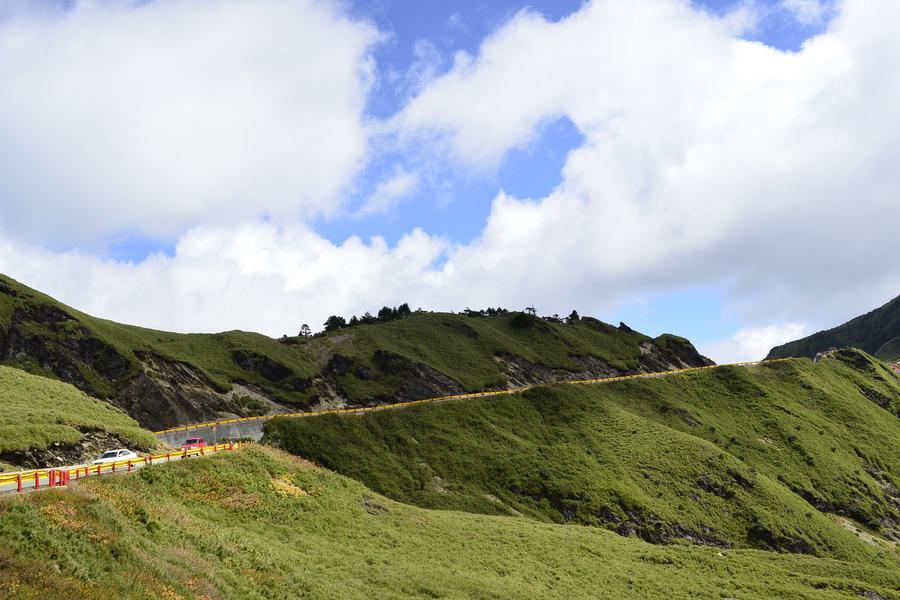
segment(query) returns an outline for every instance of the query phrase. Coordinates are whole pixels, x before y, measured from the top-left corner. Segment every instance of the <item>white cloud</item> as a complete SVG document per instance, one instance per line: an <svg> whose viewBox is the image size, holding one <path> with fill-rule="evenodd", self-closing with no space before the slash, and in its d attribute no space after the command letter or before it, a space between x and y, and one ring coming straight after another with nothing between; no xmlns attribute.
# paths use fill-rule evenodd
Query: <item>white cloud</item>
<svg viewBox="0 0 900 600"><path fill-rule="evenodd" d="M354 215L358 218L362 218L384 213L393 209L406 198L410 196L417 189L419 181L418 176L405 170L398 168L387 178L378 184L373 192Z"/></svg>
<svg viewBox="0 0 900 600"><path fill-rule="evenodd" d="M721 364L759 360L763 359L773 347L803 337L807 334L807 327L801 323L786 323L753 328L741 329L728 338L710 343L700 348L700 352Z"/></svg>
<svg viewBox="0 0 900 600"><path fill-rule="evenodd" d="M70 10L50 10L44 1L37 10L19 8L0 23L0 194L3 204L3 226L21 237L40 242L80 242L124 231L171 238L197 223L237 223L266 215L288 220L333 213L343 190L366 160L368 132L362 114L375 69L369 52L381 35L371 26L347 20L332 3L309 0L262 0L257 2L156 0L143 4L121 0L78 0Z"/></svg>
<svg viewBox="0 0 900 600"><path fill-rule="evenodd" d="M892 166L900 162L900 80L883 75L900 71L900 2L877 6L865 0L847 0L825 33L808 41L799 53L785 52L735 38L726 19L716 19L676 0L597 0L558 24L524 11L484 42L477 56L458 55L453 68L426 88L392 123L401 139L447 153L474 170L497 165L510 150L533 142L543 122L569 117L586 141L567 156L561 185L545 198L523 200L499 193L480 239L453 252L441 276L488 298L534 302L551 310L566 310L565 304L607 305L648 292L728 282L731 306L750 325L774 321L827 324L875 306L900 292L900 264L880 257L900 255L896 224L900 218L900 172Z"/></svg>
<svg viewBox="0 0 900 600"><path fill-rule="evenodd" d="M380 239L333 244L301 225L223 225L214 223L182 236L176 257L155 256L134 266L72 253L57 254L8 241L0 249L0 270L103 317L180 330L247 328L275 335L292 332L303 319L315 326L326 314L360 312L390 302L437 308L536 304L544 315L578 310L599 315L634 297L712 283L730 286L729 306L751 332L775 322L828 327L880 304L900 292L900 238L897 234L900 180L900 79L884 75L900 71L900 4L845 0L825 33L807 42L799 53L786 53L735 38L733 23L699 12L681 0L597 0L557 24L525 11L486 40L478 56L459 54L450 72L433 80L389 125L428 164L450 158L477 171L495 167L511 149L533 143L542 123L569 117L585 140L567 156L561 185L543 198L524 199L498 192L483 230L472 243L453 245L416 230L393 248ZM108 194L96 203L84 196L26 211L24 201L3 210L4 224L28 225L22 214L97 228L95 221L121 227L121 214L144 227L160 227L169 211L186 223L210 207L241 220L259 211L220 203L182 205L163 196L161 207L115 209ZM792 331L782 324L774 333L742 333L713 353L717 359L765 354L763 346ZM334 173L352 173L364 156L365 132L356 112L339 110L351 125L335 141L360 140L356 157ZM91 158L56 154L59 173L40 184L47 186ZM403 185L387 180L378 210L403 197ZM344 64L365 67L368 29ZM145 180L120 160L112 160L109 177ZM267 203L292 182L275 179L257 196ZM317 157L303 156L296 168L316 180ZM231 189L247 183L243 169L225 173ZM364 96L365 79L354 66L351 89ZM337 84L320 98L323 105L343 88ZM59 127L78 128L78 120L58 118ZM211 0L200 0L178 6L207 6ZM332 57L315 56L330 70ZM360 28L337 19L350 32ZM320 114L304 104L302 114ZM195 186L211 185L201 176ZM326 202L308 210L327 210Z"/></svg>
<svg viewBox="0 0 900 600"><path fill-rule="evenodd" d="M821 23L827 14L827 10L826 3L822 0L782 0L781 5L784 9L791 13L798 23L808 25Z"/></svg>
<svg viewBox="0 0 900 600"><path fill-rule="evenodd" d="M297 333L303 321L318 330L328 314L359 314L403 298L416 307L424 284L423 275L446 248L446 242L417 230L403 237L394 247L389 247L381 237L366 243L354 236L337 246L303 226L280 227L270 224L253 224L231 229L206 227L191 230L180 240L174 256L154 255L137 264L101 260L78 252L54 253L38 248L0 241L0 271L86 312L123 322L186 332L231 329L258 331L274 336Z"/></svg>

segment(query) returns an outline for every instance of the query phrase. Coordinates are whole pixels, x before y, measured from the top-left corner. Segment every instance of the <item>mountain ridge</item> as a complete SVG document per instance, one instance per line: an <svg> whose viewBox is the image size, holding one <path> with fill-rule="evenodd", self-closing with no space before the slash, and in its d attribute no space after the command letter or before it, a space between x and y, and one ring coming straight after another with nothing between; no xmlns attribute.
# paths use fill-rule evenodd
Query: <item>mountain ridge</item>
<svg viewBox="0 0 900 600"><path fill-rule="evenodd" d="M817 332L809 336L774 347L770 351L766 358L808 357L813 359L818 353L826 351L832 348L857 347L878 358L887 361L894 361L900 358L900 295L880 307L850 320L838 326Z"/></svg>
<svg viewBox="0 0 900 600"><path fill-rule="evenodd" d="M657 543L685 542L723 547L759 547L786 552L850 556L854 550L836 550L847 538L824 514L853 519L890 540L900 541L900 435L900 381L876 360L858 350L844 350L816 364L804 359L762 363L752 367L727 366L669 377L651 378L592 386L543 386L502 398L456 402L354 416L327 415L311 419L275 419L266 423L264 441L351 477L396 500L425 507L491 514L524 515L544 521L599 526Z"/></svg>
<svg viewBox="0 0 900 600"><path fill-rule="evenodd" d="M87 315L0 274L0 362L66 381L91 395L111 402L148 428L157 430L199 421L301 410L373 405L459 393L510 388L521 385L713 364L683 338L666 333L653 339L623 325L618 328L587 316L568 323L552 322L530 314L515 312L486 317L447 313L414 313L402 319L350 327L311 336L276 339L249 332L235 331L210 334L177 334L117 323Z"/></svg>

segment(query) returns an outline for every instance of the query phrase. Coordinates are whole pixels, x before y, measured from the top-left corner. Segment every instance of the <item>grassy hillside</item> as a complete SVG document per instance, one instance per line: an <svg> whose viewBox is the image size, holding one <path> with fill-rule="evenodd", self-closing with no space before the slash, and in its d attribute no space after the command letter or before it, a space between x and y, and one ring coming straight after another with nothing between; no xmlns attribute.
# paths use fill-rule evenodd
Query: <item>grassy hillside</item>
<svg viewBox="0 0 900 600"><path fill-rule="evenodd" d="M855 318L844 324L774 348L769 352L769 358L800 357L813 357L818 353L832 348L857 347L885 361L900 359L900 296L883 306L868 313Z"/></svg>
<svg viewBox="0 0 900 600"><path fill-rule="evenodd" d="M442 313L416 313L402 319L339 330L307 338L273 339L257 334L236 331L214 334L175 334L114 323L86 315L0 275L0 361L70 382L92 395L113 401L145 426L156 429L228 415L249 416L272 408L271 402L296 408L326 405L369 405L560 379L698 365L706 362L686 340L669 334L653 339L624 327L617 328L587 317L565 325L517 312L482 318Z"/></svg>
<svg viewBox="0 0 900 600"><path fill-rule="evenodd" d="M594 528L556 525L525 519L413 508L376 495L359 483L262 447L227 455L150 467L135 475L90 481L72 490L0 498L0 597L49 600L57 598L423 598L789 598L794 599L899 598L900 570L889 558L842 561L747 550L657 546Z"/></svg>
<svg viewBox="0 0 900 600"><path fill-rule="evenodd" d="M102 432L117 437L122 443L138 449L147 449L156 444L151 433L140 428L134 420L109 404L90 397L68 384L29 374L17 369L0 366L0 457L6 455L8 461L15 455L47 449L50 445L72 446L84 439L86 434L90 437Z"/></svg>
<svg viewBox="0 0 900 600"><path fill-rule="evenodd" d="M274 362L290 364L294 372L301 376L312 374L311 358L297 347L280 343L260 334L236 331L213 334L177 334L121 324L84 314L0 274L0 326L8 338L13 329L23 338L24 356L3 358L19 363L26 368L67 379L104 397L112 396L120 382L136 375L142 370L137 353L150 353L174 362L182 362L196 367L216 387L227 390L233 381L238 380L256 384L263 388L275 389L261 372L243 370L232 358L233 351L239 350L252 354L265 354ZM74 373L58 372L67 368Z"/></svg>
<svg viewBox="0 0 900 600"><path fill-rule="evenodd" d="M416 385L408 376L427 380L437 374L449 377L460 392L499 388L593 370L610 373L643 370L664 370L670 365L679 365L679 358L689 365L703 364L688 340L667 334L654 339L626 328L617 328L592 318L584 318L571 324L554 323L522 313L514 312L487 318L441 313L416 313L405 319L372 325L363 325L310 340L307 345L311 353L342 357L324 368L334 374L337 385L353 400L388 398L397 395L404 385ZM415 362L426 368L417 372Z"/></svg>
<svg viewBox="0 0 900 600"><path fill-rule="evenodd" d="M455 509L488 514L522 514L542 521L598 525L656 542L670 543L682 541L722 546L766 548L844 558L879 555L885 548L863 544L826 512L854 519L879 536L900 539L900 419L900 380L867 355L847 351L819 364L798 360L745 368L724 368L680 376L589 386L560 385L540 388L516 396L447 403L352 417L329 416L298 420L276 419L267 426L267 439L289 451L347 475L392 498L424 507Z"/></svg>

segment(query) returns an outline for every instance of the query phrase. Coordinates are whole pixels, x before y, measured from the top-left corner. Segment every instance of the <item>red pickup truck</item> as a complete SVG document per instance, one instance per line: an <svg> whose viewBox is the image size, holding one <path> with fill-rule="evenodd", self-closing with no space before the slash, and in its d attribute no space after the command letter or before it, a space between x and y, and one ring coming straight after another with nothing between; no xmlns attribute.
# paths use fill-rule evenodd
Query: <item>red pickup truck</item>
<svg viewBox="0 0 900 600"><path fill-rule="evenodd" d="M200 438L187 438L181 447L184 451L185 450L204 448L206 445L204 439Z"/></svg>

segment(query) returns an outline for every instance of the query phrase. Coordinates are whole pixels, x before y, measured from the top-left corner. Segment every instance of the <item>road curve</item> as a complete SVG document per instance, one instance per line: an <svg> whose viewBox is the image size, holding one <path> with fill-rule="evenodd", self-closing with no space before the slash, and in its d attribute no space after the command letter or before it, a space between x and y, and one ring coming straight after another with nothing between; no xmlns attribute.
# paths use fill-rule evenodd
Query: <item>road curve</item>
<svg viewBox="0 0 900 600"><path fill-rule="evenodd" d="M265 422L275 417L303 418L330 414L361 415L366 413L387 410L398 410L414 406L459 400L490 397L514 394L545 385L590 385L649 378L665 377L706 370L728 367L746 367L766 363L772 363L793 359L775 359L767 361L758 361L709 366L581 380L573 380L536 384L513 389L459 394L377 406L276 414L257 417L228 419L211 422L188 425L155 432L157 439L170 447L178 447L189 437L203 437L211 445L204 448L164 453L97 466L80 465L0 474L0 493L45 489L73 483L88 478L116 473L130 472L152 464L158 464L218 452L235 450L244 445L234 440L261 440Z"/></svg>
<svg viewBox="0 0 900 600"><path fill-rule="evenodd" d="M518 393L534 388L547 385L584 385L599 384L638 379L663 377L719 368L755 366L764 362L773 363L792 359L776 359L765 361L756 361L699 367L580 380L572 380L535 384L513 389L470 393L437 397L405 402L365 407L350 408L275 414L256 417L236 418L182 426L155 432L157 440L172 447L179 447L188 437L201 437L210 442L247 439L258 441L262 438L265 421L278 417L303 418L331 414L359 415L376 411L404 409L412 406L458 400L507 395Z"/></svg>
<svg viewBox="0 0 900 600"><path fill-rule="evenodd" d="M238 449L242 444L229 443L208 446L202 449L198 448L162 453L97 465L76 465L7 473L0 473L0 493L23 492L65 486L87 479L119 473L128 473L147 466L166 463Z"/></svg>

